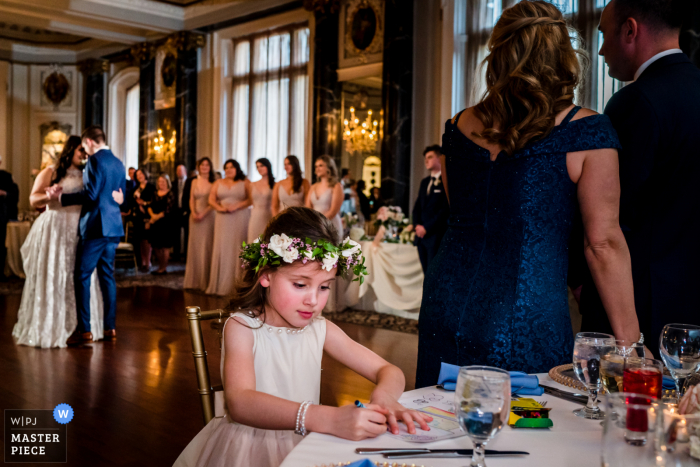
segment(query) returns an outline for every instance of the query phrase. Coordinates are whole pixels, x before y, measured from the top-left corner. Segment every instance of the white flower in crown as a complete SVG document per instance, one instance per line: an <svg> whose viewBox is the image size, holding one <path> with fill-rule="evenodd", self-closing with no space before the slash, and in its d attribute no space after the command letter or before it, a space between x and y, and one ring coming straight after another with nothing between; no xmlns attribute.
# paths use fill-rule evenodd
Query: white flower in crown
<svg viewBox="0 0 700 467"><path fill-rule="evenodd" d="M361 245L357 242L348 237L342 242L342 246L350 245L352 247L347 249L343 249L341 253L345 257L349 257L360 251L361 251Z"/></svg>
<svg viewBox="0 0 700 467"><path fill-rule="evenodd" d="M338 255L334 253L329 252L324 255L322 259L322 269L324 269L331 272L336 265L338 261Z"/></svg>
<svg viewBox="0 0 700 467"><path fill-rule="evenodd" d="M307 258L308 259L313 259L313 251L308 250L304 249L306 250L302 250L301 255Z"/></svg>
<svg viewBox="0 0 700 467"><path fill-rule="evenodd" d="M253 243L260 243L260 239L259 237L255 239Z"/></svg>
<svg viewBox="0 0 700 467"><path fill-rule="evenodd" d="M288 250L285 249L283 253L282 258L285 262L290 263L300 258L299 257L298 248L292 248Z"/></svg>
<svg viewBox="0 0 700 467"><path fill-rule="evenodd" d="M269 248L276 253L279 257L284 257L287 248L291 245L292 241L285 233L280 235L274 234L270 239Z"/></svg>

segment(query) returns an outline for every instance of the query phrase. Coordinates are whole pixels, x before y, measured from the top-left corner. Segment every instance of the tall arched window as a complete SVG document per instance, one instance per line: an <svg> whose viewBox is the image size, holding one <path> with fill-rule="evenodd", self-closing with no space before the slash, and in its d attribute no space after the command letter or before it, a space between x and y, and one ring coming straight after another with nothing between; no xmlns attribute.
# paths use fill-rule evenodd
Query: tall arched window
<svg viewBox="0 0 700 467"><path fill-rule="evenodd" d="M139 119L139 85L140 71L138 67L130 67L122 70L113 77L109 84L109 103L107 137L107 142L114 154L124 163L125 167L138 167Z"/></svg>

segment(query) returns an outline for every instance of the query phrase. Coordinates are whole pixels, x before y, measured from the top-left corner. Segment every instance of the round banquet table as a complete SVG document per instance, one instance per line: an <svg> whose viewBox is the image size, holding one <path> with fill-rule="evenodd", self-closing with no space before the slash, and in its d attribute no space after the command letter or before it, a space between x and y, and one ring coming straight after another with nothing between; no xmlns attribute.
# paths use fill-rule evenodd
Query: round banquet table
<svg viewBox="0 0 700 467"><path fill-rule="evenodd" d="M348 307L365 310L371 310L403 317L417 319L421 304L422 296L422 289L424 277L417 249L414 245L395 243L377 243L366 241L361 243L363 253L365 257L365 265L369 273L362 285L357 282L348 282L344 284L345 290L339 292L343 295L337 302L337 309L341 310Z"/></svg>
<svg viewBox="0 0 700 467"><path fill-rule="evenodd" d="M25 277L20 249L24 242L31 228L31 223L27 221L21 222L9 222L7 225L7 231L6 244L7 252L6 263L4 266L4 274L7 276L14 275L24 279Z"/></svg>
<svg viewBox="0 0 700 467"><path fill-rule="evenodd" d="M572 411L580 406L576 404L545 394L541 396L528 396L540 401L547 401L547 407L551 407L550 417L555 424L549 429L516 429L506 426L487 445L487 449L528 451L531 455L519 457L487 457L486 464L490 467L538 467L552 465L560 467L599 467L602 429L599 421L583 419L575 416ZM390 460L378 455L360 455L355 453L355 448L417 448L440 449L472 449L472 442L465 436L426 444L410 443L386 435L357 442L341 439L328 435L311 433L302 440L287 457L280 467L310 467L333 463L354 461L367 458L374 462L385 462L420 466L463 467L469 464L469 458L414 458ZM452 399L455 393L431 387L407 392L404 396L418 396L427 392L438 392ZM575 391L552 381L547 374L538 374L541 383L571 392Z"/></svg>

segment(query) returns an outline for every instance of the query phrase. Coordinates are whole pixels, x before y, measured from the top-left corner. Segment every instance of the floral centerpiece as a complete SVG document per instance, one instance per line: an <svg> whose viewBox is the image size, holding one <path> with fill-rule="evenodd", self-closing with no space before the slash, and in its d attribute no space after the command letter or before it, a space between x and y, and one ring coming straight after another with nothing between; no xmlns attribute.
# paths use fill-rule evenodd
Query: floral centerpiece
<svg viewBox="0 0 700 467"><path fill-rule="evenodd" d="M399 235L409 223L409 219L403 213L399 206L384 206L379 209L377 213L377 219L375 222L375 227L384 227L385 231L384 238L385 242L399 243Z"/></svg>

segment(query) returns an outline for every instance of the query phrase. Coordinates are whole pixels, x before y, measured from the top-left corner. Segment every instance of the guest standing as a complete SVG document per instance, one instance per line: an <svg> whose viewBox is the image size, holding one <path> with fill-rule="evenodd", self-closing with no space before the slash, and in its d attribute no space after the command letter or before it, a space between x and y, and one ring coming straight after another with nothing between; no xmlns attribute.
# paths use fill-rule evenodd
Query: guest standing
<svg viewBox="0 0 700 467"><path fill-rule="evenodd" d="M216 210L210 274L209 283L205 293L217 295L229 295L234 289L234 283L242 274L239 256L241 249L242 242L247 239L250 211L248 207L252 205L251 190L251 183L246 178L237 161L230 159L224 165L225 177L215 182L211 190L208 203Z"/></svg>
<svg viewBox="0 0 700 467"><path fill-rule="evenodd" d="M189 198L184 196L188 195L187 191L188 181L192 182L187 175L187 168L181 164L176 167L176 179L173 184L172 188L176 201L176 207L173 218L173 227L176 231L176 236L173 248L173 259L178 260L186 257L186 247L187 243L186 233L189 217Z"/></svg>
<svg viewBox="0 0 700 467"><path fill-rule="evenodd" d="M359 180L357 183L356 189L359 207L359 212L361 212L365 221L369 223L371 215L370 206L370 201L364 192L366 189L366 184L364 180Z"/></svg>
<svg viewBox="0 0 700 467"><path fill-rule="evenodd" d="M284 210L290 207L305 206L306 195L309 191L310 187L309 181L303 178L298 157L291 155L285 158L284 163L284 167L287 177L275 184L272 196L272 212L274 217Z"/></svg>
<svg viewBox="0 0 700 467"><path fill-rule="evenodd" d="M213 168L211 161L208 157L203 157L197 164L198 174L191 184L191 193L189 201L190 209L189 232L190 232L184 281L184 289L206 290L208 284L211 266L214 235L215 213L209 202L209 197L215 180Z"/></svg>
<svg viewBox="0 0 700 467"><path fill-rule="evenodd" d="M440 156L442 155L442 149L438 144L426 148L423 153L425 165L430 175L421 181L418 197L412 213L413 223L415 234L415 244L418 250L423 272L427 272L429 265L438 252L442 239L447 228L447 223L449 215L449 207L446 195L442 185Z"/></svg>
<svg viewBox="0 0 700 467"><path fill-rule="evenodd" d="M132 243L139 246L141 267L139 268L141 272L149 272L151 268L151 256L152 252L151 245L148 240L148 232L145 227L146 223L150 218L148 211L148 207L156 191L155 186L148 181L148 173L143 169L138 169L135 173L136 180L138 184L131 197L132 209L133 239Z"/></svg>
<svg viewBox="0 0 700 467"><path fill-rule="evenodd" d="M578 56L572 47L567 24L560 11L549 2L525 0L504 11L492 32L486 64L486 92L480 104L461 112L447 123L443 140L443 179L451 209L448 230L425 278L419 324L419 350L416 387L436 384L441 362L468 365L486 365L537 374L571 361L573 339L567 296L568 241L577 196L582 208L586 239L586 257L608 309L616 338L638 342L640 335L634 305L629 252L618 223L619 193L617 150L619 143L608 117L572 105L581 72Z"/></svg>
<svg viewBox="0 0 700 467"><path fill-rule="evenodd" d="M343 230L342 221L340 217L340 211L344 196L342 184L338 180L338 174L336 164L330 156L322 155L315 161L315 173L317 180L310 188L306 198L306 207L312 208L324 214L333 224L336 228L339 236L342 236Z"/></svg>
<svg viewBox="0 0 700 467"><path fill-rule="evenodd" d="M603 11L600 26L604 39L600 52L609 66L611 76L622 81L633 81L612 96L605 110L618 134L622 147L619 153L621 195L619 221L630 249L636 309L641 329L651 349L657 343L663 326L674 322L700 324L695 288L700 281L700 243L695 236L700 229L700 218L694 214L700 197L700 187L696 179L700 168L700 72L679 49L679 34L683 17L678 4L667 0L613 0ZM596 270L588 274L582 289L580 307L583 317L582 330L610 331L610 305L596 280Z"/></svg>
<svg viewBox="0 0 700 467"><path fill-rule="evenodd" d="M175 242L179 240L175 235L177 222L178 222L175 196L172 190L172 185L168 174L161 174L157 181L157 190L148 208L150 218L147 222L146 226L149 231L149 241L155 252L159 268L151 274L156 275L163 275L167 274L167 266L169 261L170 251Z"/></svg>
<svg viewBox="0 0 700 467"><path fill-rule="evenodd" d="M266 158L261 158L256 161L256 167L261 179L251 184L252 200L253 206L251 212L247 238L250 244L263 233L267 224L272 217L272 212L271 205L273 188L275 184L275 179L272 170L270 161Z"/></svg>
<svg viewBox="0 0 700 467"><path fill-rule="evenodd" d="M369 200L370 204L370 213L375 214L379 209L386 204L381 196L381 191L379 187L372 187L370 196Z"/></svg>
<svg viewBox="0 0 700 467"><path fill-rule="evenodd" d="M0 170L0 279L5 278L4 274L4 270L7 253L6 244L6 235L8 220L17 220L17 209L19 197L19 191L18 187L14 181L11 173L4 170Z"/></svg>

